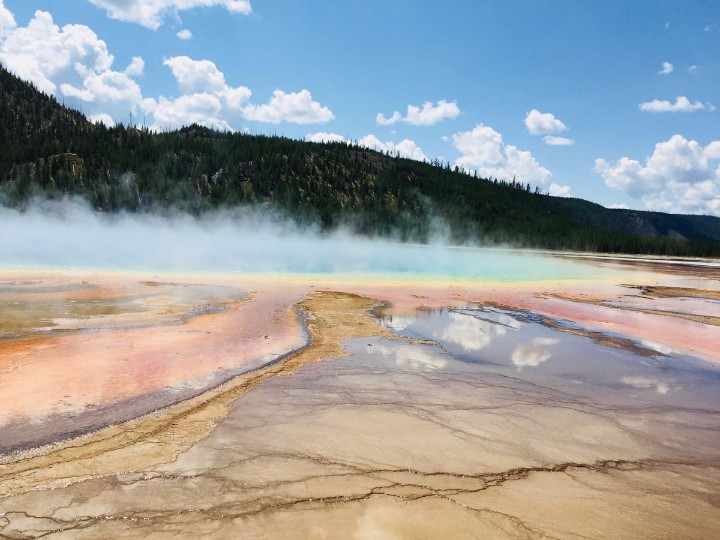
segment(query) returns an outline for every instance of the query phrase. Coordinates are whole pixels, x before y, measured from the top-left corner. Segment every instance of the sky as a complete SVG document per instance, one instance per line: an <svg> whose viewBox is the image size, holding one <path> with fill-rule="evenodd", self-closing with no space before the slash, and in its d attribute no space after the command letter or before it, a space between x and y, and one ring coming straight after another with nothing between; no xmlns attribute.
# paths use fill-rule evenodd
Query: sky
<svg viewBox="0 0 720 540"><path fill-rule="evenodd" d="M95 122L143 125L155 130L171 130L194 122L223 130L276 135L309 140L345 140L418 160L441 161L485 177L514 178L553 195L579 197L607 206L720 216L720 1L534 0L363 0L0 0L0 64L66 104L79 109Z"/></svg>

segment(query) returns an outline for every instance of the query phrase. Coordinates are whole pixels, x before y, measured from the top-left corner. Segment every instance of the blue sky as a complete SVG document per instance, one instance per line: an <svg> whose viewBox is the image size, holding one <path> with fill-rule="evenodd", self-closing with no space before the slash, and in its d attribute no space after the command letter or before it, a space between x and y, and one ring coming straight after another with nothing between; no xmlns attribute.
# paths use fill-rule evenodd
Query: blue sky
<svg viewBox="0 0 720 540"><path fill-rule="evenodd" d="M517 0L513 1L341 0L0 0L0 63L98 121L144 124L155 129L171 129L194 121L218 128L320 140L344 138L418 159L440 159L486 176L515 177L551 193L585 198L607 206L720 215L720 105L720 3L716 1Z"/></svg>

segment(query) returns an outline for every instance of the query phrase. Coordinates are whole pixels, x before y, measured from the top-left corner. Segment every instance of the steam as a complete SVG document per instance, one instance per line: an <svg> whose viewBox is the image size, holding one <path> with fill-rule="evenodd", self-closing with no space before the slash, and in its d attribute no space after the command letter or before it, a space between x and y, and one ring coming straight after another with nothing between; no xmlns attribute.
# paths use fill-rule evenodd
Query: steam
<svg viewBox="0 0 720 540"><path fill-rule="evenodd" d="M440 238L429 246L417 246L356 236L345 230L326 235L313 228L301 226L272 212L249 207L211 213L198 218L182 213L169 215L120 213L109 215L96 212L81 199L66 199L57 201L37 200L23 211L0 207L0 267L36 267L194 272L193 271L344 274L361 273L435 277L476 278L511 281L530 279L557 279L596 276L601 270L590 266L544 256L497 249L456 248L445 245Z"/></svg>

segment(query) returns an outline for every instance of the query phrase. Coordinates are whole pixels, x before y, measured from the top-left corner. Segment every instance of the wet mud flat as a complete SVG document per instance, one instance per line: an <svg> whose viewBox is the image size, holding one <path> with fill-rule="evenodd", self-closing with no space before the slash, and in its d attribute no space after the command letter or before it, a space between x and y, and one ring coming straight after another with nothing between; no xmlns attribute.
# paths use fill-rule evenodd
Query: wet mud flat
<svg viewBox="0 0 720 540"><path fill-rule="evenodd" d="M286 359L151 416L61 448L4 462L0 478L0 534L10 538L77 538L202 536L212 538L379 538L457 537L478 538L712 538L720 531L720 373L709 356L719 328L704 322L601 305L594 300L619 301L628 290L620 281L611 287L532 287L521 290L431 286L387 287L345 283L305 289L298 307L306 313L311 345ZM707 314L712 305L705 298L689 298L682 311ZM633 307L656 301L639 297L622 300ZM663 321L661 329L637 330ZM696 337L706 348L686 343Z"/></svg>

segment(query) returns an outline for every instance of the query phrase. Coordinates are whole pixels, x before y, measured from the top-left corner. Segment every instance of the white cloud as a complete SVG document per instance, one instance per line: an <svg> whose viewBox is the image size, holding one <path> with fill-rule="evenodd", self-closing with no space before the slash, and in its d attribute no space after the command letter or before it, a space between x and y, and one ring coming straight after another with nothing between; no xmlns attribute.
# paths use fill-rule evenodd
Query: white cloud
<svg viewBox="0 0 720 540"><path fill-rule="evenodd" d="M686 139L680 135L674 135L667 141L656 144L654 152L643 164L627 157L623 157L614 164L601 159L596 160L595 169L602 177L608 187L619 190L642 200L647 209L660 211L720 215L720 141L714 141L703 147L696 141Z"/></svg>
<svg viewBox="0 0 720 540"><path fill-rule="evenodd" d="M163 63L171 69L182 95L174 99L169 99L163 96L158 99L147 99L142 102L142 108L153 115L154 121L151 127L156 130L175 129L193 123L217 129L233 131L226 117L239 114L250 98L252 93L247 87L241 86L235 88L228 85L223 74L212 61L204 60L194 60L186 56L178 56L165 59Z"/></svg>
<svg viewBox="0 0 720 540"><path fill-rule="evenodd" d="M689 74L697 74L699 70L699 66L695 65L691 65L687 70Z"/></svg>
<svg viewBox="0 0 720 540"><path fill-rule="evenodd" d="M436 124L446 119L454 119L461 113L456 102L448 102L444 100L440 100L435 105L431 102L426 102L420 107L412 105L408 105L405 117L397 110L388 118L381 113L377 113L376 122L380 125L390 125L401 121L416 126L428 126Z"/></svg>
<svg viewBox="0 0 720 540"><path fill-rule="evenodd" d="M334 119L334 115L330 109L313 100L310 92L304 89L299 92L287 93L278 89L273 92L273 96L267 104L246 106L243 111L243 116L249 120L276 124L282 122L288 122L298 124L326 123Z"/></svg>
<svg viewBox="0 0 720 540"><path fill-rule="evenodd" d="M376 123L379 125L391 125L403 120L404 118L402 114L398 111L395 111L390 118L386 118L382 113L378 113L376 117Z"/></svg>
<svg viewBox="0 0 720 540"><path fill-rule="evenodd" d="M359 140L357 144L371 149L392 154L398 154L399 156L420 161L427 161L427 157L413 140L405 139L397 143L391 141L383 142L374 135L369 134Z"/></svg>
<svg viewBox="0 0 720 540"><path fill-rule="evenodd" d="M347 142L347 140L341 135L335 133L321 132L317 132L315 133L311 133L306 135L305 140L311 142L316 142L320 143L325 142Z"/></svg>
<svg viewBox="0 0 720 540"><path fill-rule="evenodd" d="M194 60L186 56L178 56L165 59L163 63L170 68L182 93L189 94L207 92L223 92L227 87L225 80L224 74L218 69L214 63L208 60Z"/></svg>
<svg viewBox="0 0 720 540"><path fill-rule="evenodd" d="M4 5L3 0L0 0L0 40L4 39L7 36L16 28L16 22L13 15Z"/></svg>
<svg viewBox="0 0 720 540"><path fill-rule="evenodd" d="M170 68L178 84L181 96L173 100L162 96L158 100L152 99L143 101L143 109L154 115L153 129L173 129L190 122L226 130L232 130L230 121L242 119L271 123L288 122L300 124L323 123L333 119L333 113L327 108L314 101L309 91L305 90L295 93L287 93L277 89L267 104L257 105L250 102L252 91L244 86L232 87L227 84L224 73L210 60L195 60L183 55L165 59L163 64Z"/></svg>
<svg viewBox="0 0 720 540"><path fill-rule="evenodd" d="M142 106L145 111L153 114L154 123L151 127L156 130L175 129L194 123L217 129L232 131L232 127L220 116L223 109L222 101L215 95L208 93L197 93L178 97L177 99L171 100L161 96L158 100L151 98L143 101Z"/></svg>
<svg viewBox="0 0 720 540"><path fill-rule="evenodd" d="M575 140L560 136L546 135L543 139L544 143L553 146L567 146L575 144Z"/></svg>
<svg viewBox="0 0 720 540"><path fill-rule="evenodd" d="M103 124L108 127L111 127L115 125L115 122L112 117L104 113L99 114L89 117L90 121L97 124Z"/></svg>
<svg viewBox="0 0 720 540"><path fill-rule="evenodd" d="M60 85L61 93L68 97L74 97L84 102L98 105L106 116L111 111L116 119L125 117L133 112L142 99L141 89L138 84L124 73L108 70L98 74L90 74L84 79L81 89L66 83Z"/></svg>
<svg viewBox="0 0 720 540"><path fill-rule="evenodd" d="M179 39L184 40L190 40L194 37L193 36L192 32L188 29L184 29L179 31L176 35Z"/></svg>
<svg viewBox="0 0 720 540"><path fill-rule="evenodd" d="M540 135L545 134L543 140L545 144L553 146L570 146L576 142L572 139L556 135L549 135L552 133L558 133L568 129L565 124L550 113L542 113L536 109L532 109L526 116L524 122L529 132L533 135Z"/></svg>
<svg viewBox="0 0 720 540"><path fill-rule="evenodd" d="M607 205L606 208L611 209L627 209L629 208L627 204L621 203L612 203L614 204Z"/></svg>
<svg viewBox="0 0 720 540"><path fill-rule="evenodd" d="M105 42L99 39L90 28L80 25L67 25L61 29L54 24L51 14L41 11L36 11L33 19L29 22L27 27L17 28L9 34L0 47L0 59L6 67L21 77L34 83L43 91L54 93L58 84L54 81L71 79L80 82L87 73L92 72L98 73L109 69L115 59L109 54Z"/></svg>
<svg viewBox="0 0 720 540"><path fill-rule="evenodd" d="M673 64L672 64L668 62L663 62L662 64L662 68L658 73L658 74L663 75L667 75L673 72L674 68Z"/></svg>
<svg viewBox="0 0 720 540"><path fill-rule="evenodd" d="M463 168L477 171L480 176L488 178L492 177L509 179L515 176L520 182L536 182L543 183L552 177L551 172L539 164L529 151L520 151L514 146L503 143L502 135L491 128L479 123L473 130L466 132L459 132L452 136L454 146L462 154L454 163Z"/></svg>
<svg viewBox="0 0 720 540"><path fill-rule="evenodd" d="M533 109L527 114L524 122L529 132L534 135L554 133L558 133L566 130L567 128L563 122L558 119L551 113L540 113L537 109Z"/></svg>
<svg viewBox="0 0 720 540"><path fill-rule="evenodd" d="M143 101L143 109L153 114L154 120L152 130L174 129L193 123L224 130L233 130L226 117L239 113L251 97L252 92L247 87L241 86L235 88L228 85L223 74L212 61L206 60L195 60L183 55L165 59L163 63L171 69L182 95L174 100L161 96L158 100L152 99Z"/></svg>
<svg viewBox="0 0 720 540"><path fill-rule="evenodd" d="M57 26L48 12L37 11L26 27L17 28L13 17L0 0L0 31L5 33L4 39L0 38L0 60L8 69L47 93L79 100L84 111L92 118L98 118L107 124L133 117L140 108L154 117L151 128L160 130L179 127L184 124L194 122L221 129L231 129L230 120L243 118L274 123L282 121L301 123L327 122L333 118L332 112L313 100L308 90L289 94L277 89L269 103L262 105L250 104L251 90L244 86L232 87L227 84L224 75L212 61L194 60L186 56L169 57L164 62L173 72L182 93L177 99L163 97L144 99L140 87L135 79L143 74L146 62L140 57L135 57L123 71L112 70L114 59L106 45L89 27L82 25ZM156 14L171 5L179 9L220 4L214 0L180 0L160 2L118 2L97 2L106 6L114 5L119 9L152 8ZM248 2L230 0L222 4L239 11L239 6Z"/></svg>
<svg viewBox="0 0 720 540"><path fill-rule="evenodd" d="M201 7L222 7L232 13L249 14L252 10L249 0L88 0L94 5L105 9L110 18L136 23L155 30L161 26L165 18L170 17L179 18L179 12Z"/></svg>
<svg viewBox="0 0 720 540"><path fill-rule="evenodd" d="M551 183L549 187L549 193L551 196L562 197L570 197L571 187L567 185L560 185L555 183Z"/></svg>
<svg viewBox="0 0 720 540"><path fill-rule="evenodd" d="M640 104L639 107L642 111L649 112L695 112L701 110L715 111L715 107L711 104L697 101L693 103L685 96L678 96L673 104L672 102L665 100L660 100L656 99L650 102L645 102Z"/></svg>
<svg viewBox="0 0 720 540"><path fill-rule="evenodd" d="M142 74L144 67L143 59L135 56L128 67L122 72L111 70L115 58L109 52L106 44L89 27L82 25L67 25L61 28L56 25L48 12L37 11L26 27L15 28L6 35L6 39L0 45L0 59L7 68L22 78L31 81L40 89L51 94L76 98L88 106L83 108L91 115L105 114L118 118L124 118L135 110L142 97L140 88L133 78Z"/></svg>
<svg viewBox="0 0 720 540"><path fill-rule="evenodd" d="M132 58L131 62L125 70L124 74L130 77L135 77L143 75L145 65L144 60L140 57L136 56Z"/></svg>

